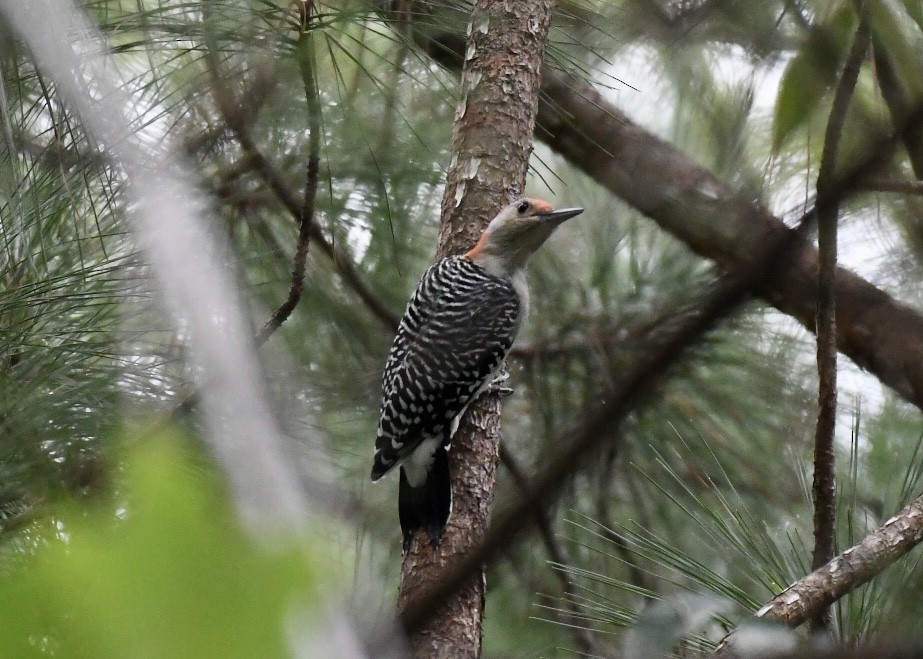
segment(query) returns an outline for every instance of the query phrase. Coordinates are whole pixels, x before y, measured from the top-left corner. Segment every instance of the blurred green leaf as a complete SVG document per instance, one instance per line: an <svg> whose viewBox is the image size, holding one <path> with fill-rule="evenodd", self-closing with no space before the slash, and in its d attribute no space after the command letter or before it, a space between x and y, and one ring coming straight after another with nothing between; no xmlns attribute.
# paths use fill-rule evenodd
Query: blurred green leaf
<svg viewBox="0 0 923 659"><path fill-rule="evenodd" d="M809 30L800 48L789 63L782 77L775 108L772 146L774 152L778 152L787 137L796 129L807 121L833 86L849 45L849 38L855 24L855 16L850 3L842 3L826 24Z"/></svg>
<svg viewBox="0 0 923 659"><path fill-rule="evenodd" d="M918 0L903 0L903 6L908 15L914 20L921 29L923 29L923 3L918 2Z"/></svg>
<svg viewBox="0 0 923 659"><path fill-rule="evenodd" d="M41 537L36 554L21 562L0 585L0 608L4 622L0 629L0 646L5 656L56 656L97 658L154 657L290 657L286 639L292 625L307 627L308 616L332 571L320 554L282 538L276 547L257 546L236 521L224 490L212 475L201 472L177 441L148 440L133 446L126 460L121 487L127 501L114 512L102 504L92 510L68 504Z"/></svg>
<svg viewBox="0 0 923 659"><path fill-rule="evenodd" d="M923 28L911 18L903 5L889 0L882 0L870 4L871 21L873 37L876 41L876 56L888 58L888 70L895 79L886 81L890 84L897 84L901 86L901 94L911 102L915 99L923 98L923 77L920 73L923 62Z"/></svg>

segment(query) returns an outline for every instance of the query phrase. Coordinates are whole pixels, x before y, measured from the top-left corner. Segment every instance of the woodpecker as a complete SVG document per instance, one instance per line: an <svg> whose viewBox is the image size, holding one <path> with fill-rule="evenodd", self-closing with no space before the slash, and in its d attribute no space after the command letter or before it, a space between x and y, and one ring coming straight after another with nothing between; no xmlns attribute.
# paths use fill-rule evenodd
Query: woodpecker
<svg viewBox="0 0 923 659"><path fill-rule="evenodd" d="M494 381L500 371L528 308L528 293L523 269L528 259L562 222L583 212L582 207L554 211L546 201L525 197L505 207L490 221L476 245L467 253L442 259L427 270L407 305L383 371L380 415L371 477L374 482L400 464L398 509L405 550L416 531L426 530L434 546L439 543L451 511L451 492L448 459L452 438L468 405Z"/></svg>

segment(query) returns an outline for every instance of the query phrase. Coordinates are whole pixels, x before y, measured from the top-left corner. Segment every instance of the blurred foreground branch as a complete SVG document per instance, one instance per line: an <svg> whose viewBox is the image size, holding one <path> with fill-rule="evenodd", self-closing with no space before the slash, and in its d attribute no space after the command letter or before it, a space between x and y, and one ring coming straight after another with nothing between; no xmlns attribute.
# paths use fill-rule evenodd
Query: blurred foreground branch
<svg viewBox="0 0 923 659"><path fill-rule="evenodd" d="M255 532L284 531L301 534L311 516L309 498L292 466L287 439L280 433L259 376L259 369L232 279L217 258L216 240L200 210L209 207L194 184L195 175L186 169L173 144L146 124L140 126L133 120L140 101L118 62L109 56L109 43L69 1L46 0L42 2L2 4L0 10L28 45L36 67L56 83L56 91L80 117L82 127L109 157L124 184L126 205L134 211L128 214L155 274L166 305L175 318L182 318L190 338L191 354L200 379L208 442L231 483L239 513Z"/></svg>

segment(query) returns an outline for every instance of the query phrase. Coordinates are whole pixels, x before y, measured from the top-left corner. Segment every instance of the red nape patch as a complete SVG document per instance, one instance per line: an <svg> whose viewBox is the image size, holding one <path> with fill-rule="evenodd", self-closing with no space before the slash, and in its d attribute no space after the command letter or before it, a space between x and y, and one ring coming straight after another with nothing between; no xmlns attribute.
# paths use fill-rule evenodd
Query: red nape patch
<svg viewBox="0 0 923 659"><path fill-rule="evenodd" d="M475 260L482 252L486 243L488 234L486 230L482 234L480 238L473 248L463 255L470 260Z"/></svg>

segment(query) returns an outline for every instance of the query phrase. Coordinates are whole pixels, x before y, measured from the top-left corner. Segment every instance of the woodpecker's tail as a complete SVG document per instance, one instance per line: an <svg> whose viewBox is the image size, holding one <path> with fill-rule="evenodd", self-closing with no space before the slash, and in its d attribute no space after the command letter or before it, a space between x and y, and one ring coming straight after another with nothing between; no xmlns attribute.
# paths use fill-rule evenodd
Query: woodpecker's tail
<svg viewBox="0 0 923 659"><path fill-rule="evenodd" d="M408 547L411 539L418 530L423 530L428 533L434 547L438 544L443 534L451 511L452 503L447 450L440 446L436 451L425 481L420 487L412 487L407 480L404 468L400 467L399 496L398 507L405 551Z"/></svg>

